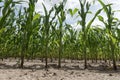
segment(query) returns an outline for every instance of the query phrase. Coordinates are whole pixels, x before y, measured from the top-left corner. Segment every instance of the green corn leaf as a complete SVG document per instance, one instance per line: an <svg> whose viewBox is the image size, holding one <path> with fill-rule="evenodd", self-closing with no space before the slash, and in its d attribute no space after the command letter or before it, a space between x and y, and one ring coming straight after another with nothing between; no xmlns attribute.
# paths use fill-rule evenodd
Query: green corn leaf
<svg viewBox="0 0 120 80"><path fill-rule="evenodd" d="M89 11L90 5L88 1L86 5L86 10Z"/></svg>
<svg viewBox="0 0 120 80"><path fill-rule="evenodd" d="M99 15L98 18L99 20L103 22L104 20L104 18L103 17Z"/></svg>
<svg viewBox="0 0 120 80"><path fill-rule="evenodd" d="M115 18L112 20L119 21L119 19L117 18Z"/></svg>
<svg viewBox="0 0 120 80"><path fill-rule="evenodd" d="M49 18L51 14L54 10L54 8L51 8L49 12L48 16ZM55 16L56 16L56 15L55 14ZM53 17L53 19L54 19L54 18Z"/></svg>
<svg viewBox="0 0 120 80"><path fill-rule="evenodd" d="M82 25L82 21L78 20L80 21L77 21L77 26L78 24Z"/></svg>
<svg viewBox="0 0 120 80"><path fill-rule="evenodd" d="M72 9L70 9L68 10L71 16L73 16L73 14Z"/></svg>
<svg viewBox="0 0 120 80"><path fill-rule="evenodd" d="M2 18L3 17L0 17L0 22Z"/></svg>
<svg viewBox="0 0 120 80"><path fill-rule="evenodd" d="M87 26L88 30L89 29L91 25L97 16L99 14L101 14L99 13L103 10L101 9L99 9L94 16L90 21Z"/></svg>
<svg viewBox="0 0 120 80"><path fill-rule="evenodd" d="M89 11L86 13L91 14L92 14L92 11Z"/></svg>
<svg viewBox="0 0 120 80"><path fill-rule="evenodd" d="M33 21L37 19L39 19L40 15L41 14L36 13L38 14L35 14L34 18L33 16Z"/></svg>
<svg viewBox="0 0 120 80"><path fill-rule="evenodd" d="M47 17L48 13L46 8L44 4L42 3L45 13L45 14Z"/></svg>
<svg viewBox="0 0 120 80"><path fill-rule="evenodd" d="M7 29L5 28L1 28L0 30L0 34L1 34Z"/></svg>
<svg viewBox="0 0 120 80"><path fill-rule="evenodd" d="M66 18L65 13L62 9L61 14L61 18L63 22Z"/></svg>
<svg viewBox="0 0 120 80"><path fill-rule="evenodd" d="M110 34L108 34L111 39L113 44L117 43L116 42L116 38L112 37L114 36Z"/></svg>
<svg viewBox="0 0 120 80"><path fill-rule="evenodd" d="M99 2L102 6L107 16L109 17L110 14L108 14L109 12L109 8L107 8L108 6L111 7L109 6L113 4L111 4L105 5L103 1L102 3L102 0L98 0Z"/></svg>
<svg viewBox="0 0 120 80"><path fill-rule="evenodd" d="M103 0L98 0L103 7L104 7L104 11L107 13L108 13L108 9L106 5L105 6L104 2L101 1Z"/></svg>
<svg viewBox="0 0 120 80"><path fill-rule="evenodd" d="M76 7L73 11L73 15L77 13L78 9Z"/></svg>

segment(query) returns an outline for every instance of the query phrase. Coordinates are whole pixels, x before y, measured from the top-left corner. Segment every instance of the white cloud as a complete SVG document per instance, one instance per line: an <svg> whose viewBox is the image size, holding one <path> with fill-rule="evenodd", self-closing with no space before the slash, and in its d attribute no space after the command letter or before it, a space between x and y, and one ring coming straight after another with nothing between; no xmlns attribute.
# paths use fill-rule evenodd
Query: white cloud
<svg viewBox="0 0 120 80"><path fill-rule="evenodd" d="M48 11L49 10L50 10L51 7L55 4L59 4L60 1L64 1L62 0L51 0L51 3L50 0L43 0L45 1L41 0L38 0L38 3L36 5L36 12L40 12L44 13L44 12L43 8L42 3L44 3ZM71 8L72 9L76 8L80 9L79 0L67 0L67 2L65 8L67 9ZM120 6L120 0L104 0L104 3L108 4L109 3L113 3L112 7L114 11L115 10L119 10ZM92 11L93 15L88 15L87 20L91 20L91 19L97 10L101 8L101 6L99 2L97 2L97 0L96 1L96 3L95 4L91 6L90 10ZM75 24L77 22L78 18L76 20L74 19L69 15L67 15L67 19L66 22L71 24ZM96 19L93 24L94 26L96 24L101 25L101 23ZM103 12L100 14L106 19L107 19L105 13ZM120 17L120 13L116 12L118 13L115 13L115 17L119 17L118 18ZM91 2L94 0L88 0L87 1ZM25 7L25 4L24 5Z"/></svg>
<svg viewBox="0 0 120 80"><path fill-rule="evenodd" d="M82 28L80 24L75 23L70 25L74 28L72 29L79 30Z"/></svg>
<svg viewBox="0 0 120 80"><path fill-rule="evenodd" d="M65 8L67 9L72 8L70 9L79 8L79 0L67 0L67 2Z"/></svg>
<svg viewBox="0 0 120 80"><path fill-rule="evenodd" d="M38 1L35 6L36 8L35 7L36 12L42 12L43 8L42 6L43 0L38 0Z"/></svg>

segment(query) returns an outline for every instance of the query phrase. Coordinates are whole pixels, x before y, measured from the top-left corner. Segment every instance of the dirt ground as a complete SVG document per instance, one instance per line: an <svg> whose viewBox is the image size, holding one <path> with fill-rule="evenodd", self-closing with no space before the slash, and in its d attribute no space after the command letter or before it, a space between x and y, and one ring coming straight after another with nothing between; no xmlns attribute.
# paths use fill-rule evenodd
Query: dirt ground
<svg viewBox="0 0 120 80"><path fill-rule="evenodd" d="M42 61L37 60L25 62L25 64L23 65L25 65L24 69L20 69L18 68L16 63L18 63L14 60L10 60L12 61L6 60L2 61L0 61L0 80L120 80L120 73L119 69L118 71L113 71L110 67L106 67L106 66L100 63L90 63L88 69L84 70L83 67L83 61L75 61L71 63L71 62L72 61L68 60L64 63L62 63L62 68L60 69L58 69L56 63L57 65L57 62L51 63L49 63L49 67L48 70L45 70L44 67L44 63L40 62Z"/></svg>

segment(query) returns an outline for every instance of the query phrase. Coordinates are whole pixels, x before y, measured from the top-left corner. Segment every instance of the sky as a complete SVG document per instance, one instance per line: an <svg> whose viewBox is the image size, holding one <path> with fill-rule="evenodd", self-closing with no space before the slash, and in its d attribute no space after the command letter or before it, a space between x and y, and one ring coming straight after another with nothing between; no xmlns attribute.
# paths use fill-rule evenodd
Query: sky
<svg viewBox="0 0 120 80"><path fill-rule="evenodd" d="M44 3L48 11L49 11L54 4L59 4L60 1L63 1L61 0L38 0L37 4L36 2L35 11L37 12L41 12L39 13L44 14L44 12L43 8L42 3ZM79 14L76 14L76 16L72 17L68 14L66 16L66 23L70 24L75 28L77 29L81 27L78 25L77 26L77 21L81 19L79 17L77 18L75 17ZM96 1L95 4L90 7L90 12L91 10L93 14L89 14L87 17L87 21L85 22L89 22L92 18L97 10L101 8L101 7L100 3L96 0L94 1ZM65 8L66 9L72 9L76 8L80 9L79 0L67 0L67 2ZM120 10L120 0L102 0L105 2L103 3L110 4L108 3L113 3L112 7L114 11L115 10ZM94 26L95 25L103 25L97 18L92 25ZM115 17L120 17L120 12L116 12L115 15ZM22 6L26 7L29 5L27 3L23 3ZM106 18L107 19L105 14L104 13L103 11L101 14L104 18ZM94 0L87 0L88 2L92 2ZM22 0L25 1L30 1L28 0Z"/></svg>
<svg viewBox="0 0 120 80"><path fill-rule="evenodd" d="M51 0L51 3L50 0L43 0L45 1L41 0L38 0L38 3L36 5L36 11L39 12L43 13L44 12L43 9L42 5L40 4L44 3L46 6L48 11L49 10L50 10L51 7L55 4L57 4L61 1L63 0ZM65 8L67 9L71 9L78 8L79 9L80 8L79 1L80 0L67 0L67 2ZM78 20L76 17L72 17L68 14L67 13L66 18L67 16L66 23L72 24L71 25L77 29L81 27L78 25L77 26L77 21L81 19L78 18ZM93 14L92 15L88 15L86 23L87 22L90 20L91 20L91 19L97 10L101 8L101 7L100 3L96 0L95 4L90 7L90 11L91 10ZM112 6L113 10L120 10L120 0L103 0L105 4L106 3L107 4L112 3L113 5ZM95 25L103 25L97 18L92 25L94 26ZM120 12L116 12L115 15L115 17L120 17ZM103 11L101 14L104 18L106 18L107 19L105 14L104 13ZM87 0L88 2L92 2L94 0Z"/></svg>

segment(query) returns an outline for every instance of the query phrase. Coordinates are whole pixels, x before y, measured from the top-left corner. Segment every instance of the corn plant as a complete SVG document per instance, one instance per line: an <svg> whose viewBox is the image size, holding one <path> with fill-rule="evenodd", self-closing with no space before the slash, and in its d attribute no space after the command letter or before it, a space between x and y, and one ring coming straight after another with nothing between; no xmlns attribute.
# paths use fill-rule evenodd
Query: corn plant
<svg viewBox="0 0 120 80"><path fill-rule="evenodd" d="M50 53L49 50L49 45L52 33L50 36L51 29L56 29L54 28L56 25L57 24L54 25L54 21L58 13L55 13L54 17L53 15L51 19L51 16L52 12L54 11L54 7L52 7L49 11L49 13L47 10L44 4L43 3L44 12L45 14L43 20L43 25L44 37L45 35L44 39L45 53L45 68L48 68L48 59L47 61L48 57L48 53Z"/></svg>
<svg viewBox="0 0 120 80"><path fill-rule="evenodd" d="M108 6L108 7L100 0L98 0L103 7L104 7L104 11L107 17L107 21L106 22L102 16L98 16L99 20L104 23L104 24L106 28L106 34L108 35L110 48L112 61L113 61L113 66L114 70L117 70L116 62L115 51L116 41L117 41L114 31L115 33L115 28L118 21L118 19L117 21L115 17L114 19L114 12L111 7L111 5Z"/></svg>
<svg viewBox="0 0 120 80"><path fill-rule="evenodd" d="M86 44L87 40L86 42L87 37L87 33L89 29L91 26L91 25L97 16L102 10L103 9L99 9L95 14L93 18L89 21L87 25L86 24L86 19L87 15L89 12L90 6L91 6L89 2L86 1L86 0L82 2L83 1L79 0L80 4L80 10L78 11L79 15L81 18L81 20L79 22L82 27L82 49L84 56L84 67L86 70L87 66L87 55L86 57L87 53L86 51L87 47L86 46L87 42Z"/></svg>
<svg viewBox="0 0 120 80"><path fill-rule="evenodd" d="M7 48L7 43L8 45L10 41L9 38L12 39L10 37L12 34L13 29L14 31L13 27L14 29L13 24L15 20L14 16L15 14L14 10L15 8L15 3L17 3L12 0L6 0L4 1L0 1L0 3L3 2L4 2L4 5L0 7L0 14L1 12L0 19L0 47L1 55L2 53L1 57L2 56L5 54L2 54L3 53L8 51Z"/></svg>
<svg viewBox="0 0 120 80"><path fill-rule="evenodd" d="M101 29L97 28L91 28L88 30L87 39L87 45L89 49L89 54L91 55L92 63L94 58L94 61L95 59L97 64L98 53L97 53L100 46L101 39L100 41L101 37L100 39L101 35Z"/></svg>
<svg viewBox="0 0 120 80"><path fill-rule="evenodd" d="M98 10L97 11L90 20L87 20L88 14L93 12L90 11L91 4L85 0L79 0L80 5L80 9L74 8L76 9L68 9L69 13L73 19L78 11L78 15L77 17L81 19L78 22L82 28L79 30L74 30L71 24L67 24L66 21L66 17L67 15L65 7L66 0L65 0L59 4L58 5L56 4L48 11L45 5L43 3L42 5L44 10L44 14L38 13L35 11L35 7L37 0L30 0L25 3L28 3L28 7L20 7L16 8L16 4L21 4L19 3L23 1L7 0L0 0L0 3L4 2L3 6L0 5L0 56L2 58L16 57L20 58L20 67L24 69L24 60L27 59L27 60L31 59L42 58L42 62L43 62L45 57L45 67L47 70L48 66L48 62L50 58L52 63L55 57L56 61L58 58L58 68L62 67L61 66L61 61L64 57L64 61L66 59L71 59L71 63L74 60L79 59L84 60L84 66L85 70L88 66L87 65L87 60L92 60L92 63L95 59L97 63L97 59L104 60L106 63L109 59L109 64L112 59L114 71L115 70L117 70L117 66L116 61L120 59L120 29L117 27L120 25L120 21L116 18L114 16L115 11L112 9L111 4L107 4L107 5L102 2L102 0L98 0L98 1L102 6L102 8ZM103 29L97 28L93 28L92 24L96 18L97 16L99 20L100 21L105 25L100 25L106 27ZM107 17L107 20L100 14L103 9Z"/></svg>
<svg viewBox="0 0 120 80"><path fill-rule="evenodd" d="M63 34L63 23L65 20L66 19L65 14L64 8L65 4L65 2L63 2L58 6L59 7L55 6L55 11L56 9L57 16L59 23L59 31L58 35L59 43L58 41L59 47L59 57L58 66L60 69L61 65L61 56L63 52L63 40L62 42Z"/></svg>
<svg viewBox="0 0 120 80"><path fill-rule="evenodd" d="M19 40L20 44L21 58L21 63L20 67L23 68L25 55L28 53L29 43L32 44L30 42L33 32L37 32L33 30L37 29L35 28L38 27L39 23L39 19L40 15L39 14L35 14L35 5L36 1L30 0L29 3L29 7L28 8L24 8L24 12L22 14L22 9L20 9L18 14L19 18L17 21L18 29L18 33L20 36ZM37 19L37 24L36 22Z"/></svg>

